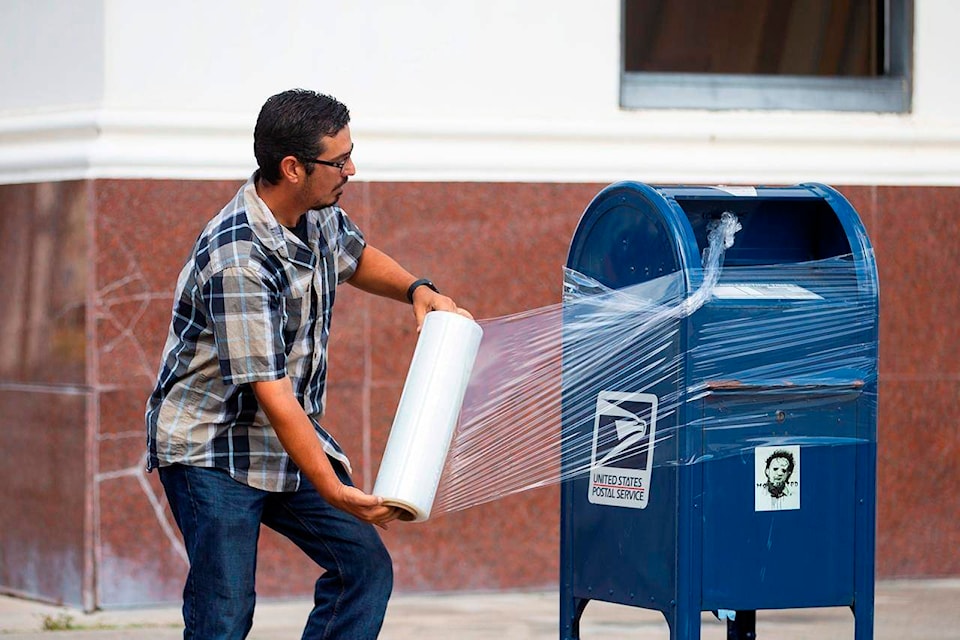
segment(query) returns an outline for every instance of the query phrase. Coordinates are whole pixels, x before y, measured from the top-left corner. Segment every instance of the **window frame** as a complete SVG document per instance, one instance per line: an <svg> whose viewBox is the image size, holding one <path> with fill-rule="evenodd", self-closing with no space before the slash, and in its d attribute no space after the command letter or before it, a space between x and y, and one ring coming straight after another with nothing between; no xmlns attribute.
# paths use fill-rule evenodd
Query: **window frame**
<svg viewBox="0 0 960 640"><path fill-rule="evenodd" d="M910 112L912 105L913 0L885 0L883 70L883 76L862 78L731 74L627 72L625 68L626 35L625 30L626 0L621 0L621 18L620 105L622 109L790 110L852 111L898 113Z"/></svg>

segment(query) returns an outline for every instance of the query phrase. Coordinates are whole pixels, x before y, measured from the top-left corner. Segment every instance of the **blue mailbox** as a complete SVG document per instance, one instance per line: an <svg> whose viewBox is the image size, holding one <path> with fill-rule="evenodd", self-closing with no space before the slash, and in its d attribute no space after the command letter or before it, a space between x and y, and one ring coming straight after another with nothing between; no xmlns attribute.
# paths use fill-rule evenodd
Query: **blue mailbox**
<svg viewBox="0 0 960 640"><path fill-rule="evenodd" d="M700 612L736 612L728 638L753 638L757 610L841 606L852 608L856 640L873 638L876 477L876 414L878 281L872 248L858 214L839 192L821 184L757 188L657 187L623 181L605 188L589 203L572 240L566 267L611 291L622 292L641 287L647 308L658 308L648 291L679 292L659 320L628 339L609 340L605 331L568 331L584 312L576 301L565 304L561 534L560 634L563 639L580 638L579 621L591 599L658 610L666 617L672 640L700 637ZM669 312L707 285L702 260L710 230L725 213L734 215L740 227L723 257L723 267L700 303L681 313ZM573 353L615 351L593 370L572 362Z"/></svg>

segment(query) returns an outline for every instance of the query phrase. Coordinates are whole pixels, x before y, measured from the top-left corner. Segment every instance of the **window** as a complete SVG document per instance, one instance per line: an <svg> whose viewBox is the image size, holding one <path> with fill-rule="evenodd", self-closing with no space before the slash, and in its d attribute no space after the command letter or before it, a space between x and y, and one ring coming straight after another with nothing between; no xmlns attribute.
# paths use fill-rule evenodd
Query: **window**
<svg viewBox="0 0 960 640"><path fill-rule="evenodd" d="M912 0L624 0L621 105L627 108L770 109L908 112L911 100Z"/></svg>

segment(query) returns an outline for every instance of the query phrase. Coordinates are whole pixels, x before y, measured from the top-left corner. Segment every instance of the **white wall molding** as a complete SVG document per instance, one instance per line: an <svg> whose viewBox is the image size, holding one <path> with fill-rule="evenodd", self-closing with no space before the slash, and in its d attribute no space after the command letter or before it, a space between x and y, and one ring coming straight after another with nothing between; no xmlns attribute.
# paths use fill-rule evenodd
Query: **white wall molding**
<svg viewBox="0 0 960 640"><path fill-rule="evenodd" d="M960 74L953 63L960 4L952 0L915 2L913 113L901 114L760 111L620 110L620 0L559 0L381 3L375 12L365 3L320 3L289 0L197 3L187 0L141 3L112 0L8 0L7 21L0 21L0 51L16 63L0 71L0 183L103 178L244 179L254 167L251 128L264 98L287 87L309 86L342 98L353 111L359 181L461 181L604 182L627 179L655 182L779 184L813 180L836 184L960 185Z"/></svg>
<svg viewBox="0 0 960 640"><path fill-rule="evenodd" d="M813 180L836 184L960 185L960 127L920 122L910 116L733 112L623 112L602 120L366 119L352 124L359 181L610 182L623 179L668 183L712 183L779 184ZM54 112L0 115L0 183L12 183L109 178L204 179L244 179L254 167L251 117L233 113L84 109Z"/></svg>

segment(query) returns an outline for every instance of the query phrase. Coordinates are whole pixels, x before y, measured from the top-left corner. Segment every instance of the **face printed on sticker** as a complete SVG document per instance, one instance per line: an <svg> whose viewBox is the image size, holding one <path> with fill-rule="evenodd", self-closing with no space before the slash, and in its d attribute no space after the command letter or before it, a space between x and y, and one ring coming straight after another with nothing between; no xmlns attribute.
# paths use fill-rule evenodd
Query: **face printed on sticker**
<svg viewBox="0 0 960 640"><path fill-rule="evenodd" d="M768 479L772 484L782 486L787 480L788 476L789 462L787 459L778 457L773 459L767 469L766 474Z"/></svg>
<svg viewBox="0 0 960 640"><path fill-rule="evenodd" d="M792 457L788 452L777 451L767 459L765 473L768 481L765 486L772 497L781 497L787 492L787 483L793 474L794 466Z"/></svg>

